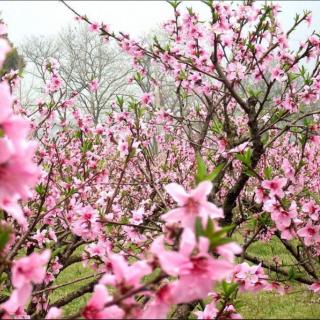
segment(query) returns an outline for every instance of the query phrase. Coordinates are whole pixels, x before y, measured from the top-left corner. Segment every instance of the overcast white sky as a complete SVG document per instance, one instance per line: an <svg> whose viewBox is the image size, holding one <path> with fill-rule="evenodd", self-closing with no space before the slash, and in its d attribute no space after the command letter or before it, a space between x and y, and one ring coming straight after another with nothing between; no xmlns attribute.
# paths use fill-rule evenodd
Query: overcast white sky
<svg viewBox="0 0 320 320"><path fill-rule="evenodd" d="M164 1L68 1L69 4L82 14L86 14L92 21L103 22L111 26L112 30L119 31L124 31L134 36L142 35L165 20L172 17L172 8ZM54 34L60 30L60 28L70 23L74 23L74 16L63 4L58 1L1 1L0 4L1 15L9 27L9 38L18 46L25 38L32 35L49 34ZM320 1L279 1L282 7L281 20L285 29L289 28L296 12L302 13L304 9L312 10L313 14L313 20L311 28L320 31ZM209 12L207 7L199 1L184 1L183 6L192 6L196 12L199 12L202 17L208 16ZM303 26L295 35L293 40L297 42L305 37L307 31L312 31Z"/></svg>

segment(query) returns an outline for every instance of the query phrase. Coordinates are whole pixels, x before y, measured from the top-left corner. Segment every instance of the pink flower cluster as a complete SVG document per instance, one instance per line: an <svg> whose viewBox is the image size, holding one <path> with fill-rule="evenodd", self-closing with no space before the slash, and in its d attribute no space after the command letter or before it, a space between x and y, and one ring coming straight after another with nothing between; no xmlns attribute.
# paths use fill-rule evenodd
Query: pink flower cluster
<svg viewBox="0 0 320 320"><path fill-rule="evenodd" d="M9 317L10 319L10 315L14 315L17 317L24 315L26 315L24 311L24 307L28 300L31 296L32 290L32 284L41 284L45 277L46 273L46 269L45 267L48 262L50 258L50 250L45 250L40 254L36 253L32 253L30 256L24 257L14 262L11 270L12 272L12 279L11 279L14 289L11 294L10 299L1 305L0 304L0 309L4 309L7 314L4 318Z"/></svg>
<svg viewBox="0 0 320 320"><path fill-rule="evenodd" d="M141 318L165 318L172 304L187 303L199 299L203 299L213 290L214 284L232 274L234 254L241 253L241 248L235 244L225 244L216 248L216 252L222 255L220 259L216 258L210 253L209 240L204 237L196 238L194 229L195 218L200 217L204 223L213 218L222 216L221 211L205 199L212 187L211 182L201 182L198 187L189 194L178 184L169 184L166 189L178 202L181 208L172 210L178 213L173 220L170 212L163 217L168 221L168 227L173 222L181 223L183 230L180 240L179 250L166 250L166 243L168 239L161 235L155 239L151 246L148 260L140 260L129 265L123 256L109 252L105 260L106 272L99 282L95 287L95 291L83 312L83 316L88 319L104 317L113 318L120 318L126 313L118 306L107 306L112 299L103 285L111 285L123 294L143 287L142 278L152 272L152 265L158 265L164 274L176 278L176 280L164 284L155 292L147 292L151 299L146 305L142 313L138 311L135 300L129 297L121 302L122 308L131 308L131 315Z"/></svg>
<svg viewBox="0 0 320 320"><path fill-rule="evenodd" d="M13 107L14 98L11 93L11 89L7 81L3 80L0 84L0 176L0 208L4 210L12 216L19 224L25 228L27 227L27 220L18 202L20 199L26 199L31 195L30 191L30 187L34 186L39 176L39 170L32 160L35 152L35 143L27 140L27 136L30 130L30 122L19 116L14 114ZM9 46L4 39L0 38L4 45L0 49L0 55L4 57L9 50ZM0 66L1 67L4 59L3 57Z"/></svg>

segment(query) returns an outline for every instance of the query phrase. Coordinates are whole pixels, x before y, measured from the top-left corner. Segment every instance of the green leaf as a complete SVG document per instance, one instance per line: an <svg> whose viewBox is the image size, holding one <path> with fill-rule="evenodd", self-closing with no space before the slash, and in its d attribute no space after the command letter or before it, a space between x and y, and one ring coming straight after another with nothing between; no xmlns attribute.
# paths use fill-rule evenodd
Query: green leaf
<svg viewBox="0 0 320 320"><path fill-rule="evenodd" d="M59 247L52 252L51 257L52 258L53 258L61 253L63 253L65 249L65 246L61 246Z"/></svg>
<svg viewBox="0 0 320 320"><path fill-rule="evenodd" d="M245 163L245 156L243 154L237 153L235 156L236 160L237 159L243 163Z"/></svg>
<svg viewBox="0 0 320 320"><path fill-rule="evenodd" d="M213 171L208 174L207 169L207 167L203 159L199 153L197 154L196 155L196 159L197 167L195 179L197 184L203 181L213 181L218 175L223 168L225 164L226 163L222 163L217 166Z"/></svg>
<svg viewBox="0 0 320 320"><path fill-rule="evenodd" d="M249 167L251 166L252 149L248 148L245 152L239 153L238 153L234 156L243 163Z"/></svg>
<svg viewBox="0 0 320 320"><path fill-rule="evenodd" d="M8 229L1 228L0 231L0 253L3 250L9 239L10 234L10 230Z"/></svg>
<svg viewBox="0 0 320 320"><path fill-rule="evenodd" d="M186 8L190 16L193 16L194 15L193 8L192 7L188 7Z"/></svg>
<svg viewBox="0 0 320 320"><path fill-rule="evenodd" d="M222 286L223 292L226 292L228 288L228 283L226 281L222 281Z"/></svg>
<svg viewBox="0 0 320 320"><path fill-rule="evenodd" d="M66 197L69 197L78 192L77 188L72 187L71 189L65 191L64 194Z"/></svg>
<svg viewBox="0 0 320 320"><path fill-rule="evenodd" d="M309 192L310 196L312 196L315 201L319 206L320 204L320 197L317 193L313 192Z"/></svg>
<svg viewBox="0 0 320 320"><path fill-rule="evenodd" d="M266 145L268 143L269 139L269 132L267 131L266 133L262 135L261 142L264 144L262 145Z"/></svg>
<svg viewBox="0 0 320 320"><path fill-rule="evenodd" d="M225 235L235 227L233 224L222 228L214 233L215 236L220 236Z"/></svg>
<svg viewBox="0 0 320 320"><path fill-rule="evenodd" d="M225 281L223 281L222 284L222 288L224 293L226 297L228 297L238 288L238 284L236 283L229 283Z"/></svg>
<svg viewBox="0 0 320 320"><path fill-rule="evenodd" d="M195 223L195 233L197 237L201 237L199 236L203 235L203 229L201 219L200 217L197 217Z"/></svg>
<svg viewBox="0 0 320 320"><path fill-rule="evenodd" d="M246 163L247 165L251 166L251 165L252 149L248 148L245 152L244 154Z"/></svg>
<svg viewBox="0 0 320 320"><path fill-rule="evenodd" d="M297 79L300 75L295 73L288 73L288 77L291 82Z"/></svg>
<svg viewBox="0 0 320 320"><path fill-rule="evenodd" d="M307 117L303 119L303 121L304 125L309 127L309 126L313 124L313 119L311 118L307 118Z"/></svg>
<svg viewBox="0 0 320 320"><path fill-rule="evenodd" d="M296 275L295 276L295 271L293 267L291 267L288 273L288 280L290 280L294 279Z"/></svg>
<svg viewBox="0 0 320 320"><path fill-rule="evenodd" d="M298 138L302 145L306 143L307 139L307 135L305 134L301 134L299 138L298 136Z"/></svg>
<svg viewBox="0 0 320 320"><path fill-rule="evenodd" d="M208 219L206 230L207 233L210 234L212 233L214 229L214 225L213 224L212 219Z"/></svg>
<svg viewBox="0 0 320 320"><path fill-rule="evenodd" d="M211 8L213 7L213 0L204 0L200 1L207 5Z"/></svg>
<svg viewBox="0 0 320 320"><path fill-rule="evenodd" d="M218 239L211 239L210 242L210 246L211 250L213 250L217 247L222 245L227 244L234 241L233 239L229 238L222 238Z"/></svg>
<svg viewBox="0 0 320 320"><path fill-rule="evenodd" d="M244 174L245 174L250 177L254 177L255 175L253 171L249 168L245 168L244 170Z"/></svg>
<svg viewBox="0 0 320 320"><path fill-rule="evenodd" d="M207 170L206 165L204 161L199 153L196 154L196 159L197 167L195 179L197 184L201 182L202 181L204 181L206 176L207 176Z"/></svg>
<svg viewBox="0 0 320 320"><path fill-rule="evenodd" d="M92 149L93 145L93 142L88 140L85 140L83 143L82 147L80 148L83 153L84 153Z"/></svg>
<svg viewBox="0 0 320 320"><path fill-rule="evenodd" d="M223 129L223 124L219 121L215 119L214 119L212 123L211 130L212 131L217 134L218 134L222 133Z"/></svg>
<svg viewBox="0 0 320 320"><path fill-rule="evenodd" d="M74 137L79 139L80 137L81 139L81 132L82 134L81 130L79 130L75 132Z"/></svg>
<svg viewBox="0 0 320 320"><path fill-rule="evenodd" d="M271 180L272 176L272 168L268 166L269 167L265 167L264 170L264 174L267 180Z"/></svg>
<svg viewBox="0 0 320 320"><path fill-rule="evenodd" d="M123 107L124 102L124 98L121 96L116 96L117 105L121 108Z"/></svg>
<svg viewBox="0 0 320 320"><path fill-rule="evenodd" d="M273 221L271 219L270 214L269 214L265 212L261 213L258 219L260 225L267 226L271 227L273 225Z"/></svg>
<svg viewBox="0 0 320 320"><path fill-rule="evenodd" d="M271 118L271 122L274 123L278 121L286 112L286 111L282 109L282 110L277 111Z"/></svg>
<svg viewBox="0 0 320 320"><path fill-rule="evenodd" d="M179 73L178 78L179 80L183 80L187 79L187 73L183 70L182 69Z"/></svg>
<svg viewBox="0 0 320 320"><path fill-rule="evenodd" d="M38 185L37 185L35 189L37 193L41 196L45 194L45 189L46 189L44 185L41 183Z"/></svg>
<svg viewBox="0 0 320 320"><path fill-rule="evenodd" d="M142 81L142 77L140 73L138 72L137 72L134 77L134 78L137 82L141 82Z"/></svg>
<svg viewBox="0 0 320 320"><path fill-rule="evenodd" d="M168 0L167 2L175 9L180 5L181 1L173 0Z"/></svg>
<svg viewBox="0 0 320 320"><path fill-rule="evenodd" d="M210 250L214 250L217 247L221 245L229 243L233 241L233 239L225 237L225 236L229 230L230 231L234 227L233 225L225 227L217 231L214 231L214 225L212 219L208 219L208 221L205 229L203 229L202 221L200 217L197 217L195 223L195 229L196 237L199 238L200 236L204 237L208 239L210 244Z"/></svg>
<svg viewBox="0 0 320 320"><path fill-rule="evenodd" d="M304 79L304 77L306 71L303 65L301 66L303 67L299 68L299 70L301 75Z"/></svg>
<svg viewBox="0 0 320 320"><path fill-rule="evenodd" d="M212 181L215 180L215 179L224 167L225 165L225 163L222 163L218 165L211 173L207 175L206 180Z"/></svg>

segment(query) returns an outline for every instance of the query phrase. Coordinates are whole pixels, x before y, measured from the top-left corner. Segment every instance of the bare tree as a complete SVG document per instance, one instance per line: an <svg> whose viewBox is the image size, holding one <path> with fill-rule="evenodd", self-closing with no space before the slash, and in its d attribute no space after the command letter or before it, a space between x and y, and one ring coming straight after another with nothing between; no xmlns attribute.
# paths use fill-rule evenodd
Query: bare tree
<svg viewBox="0 0 320 320"><path fill-rule="evenodd" d="M43 66L47 58L50 57L57 59L60 65L60 76L65 83L69 94L82 88L78 101L79 106L86 112L92 115L95 123L99 122L107 110L109 105L116 95L128 94L126 90L131 69L130 65L127 63L124 55L116 45L106 46L101 39L94 33L92 33L82 26L69 26L61 31L56 37L29 37L21 47L22 54L23 54L27 63L26 74L21 86L21 93L20 97L23 105L30 107L29 101L34 99L35 95L41 95L41 88L46 80ZM92 79L97 79L99 83L99 90L96 92L90 92L87 86Z"/></svg>

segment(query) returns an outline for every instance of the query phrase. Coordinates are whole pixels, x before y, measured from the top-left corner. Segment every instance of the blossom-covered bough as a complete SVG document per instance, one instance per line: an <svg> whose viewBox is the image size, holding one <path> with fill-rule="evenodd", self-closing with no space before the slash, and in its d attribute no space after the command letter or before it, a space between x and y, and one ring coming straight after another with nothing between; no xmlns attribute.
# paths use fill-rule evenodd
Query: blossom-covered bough
<svg viewBox="0 0 320 320"><path fill-rule="evenodd" d="M232 4L205 1L213 19L204 22L190 9L183 13L179 11L179 1L170 1L175 17L162 25L168 38L164 41L154 38L152 45L147 46L132 39L127 34L111 32L105 24L95 23L74 11L67 3L62 2L107 43L115 40L132 60L135 73L131 83L139 89L140 98L118 97L101 123L95 126L92 118L79 110L77 96L81 90L99 91L99 79L69 94L66 81L59 76L59 62L50 58L43 67L47 76L43 98L34 110L27 110L11 95L18 83L18 74L13 72L4 76L0 85L0 205L1 211L0 240L0 314L2 318L79 318L96 319L188 317L192 312L200 319L240 318L236 309L238 293L244 291L273 290L285 295L292 280L308 286L308 290L319 292L320 218L319 142L320 36L314 32L294 51L290 46L290 37L301 24L310 22L310 12L295 16L293 27L287 31L283 30L277 17L280 7L270 4L261 6L247 2ZM255 241L269 241L278 240L294 261L289 267L274 257L273 261L266 261L248 252ZM159 84L150 70L144 68L145 59L151 59L152 65L161 68L174 85L172 92L177 104L170 106L162 105ZM56 284L56 279L74 264L80 264L92 272L84 278L73 274L68 283ZM73 314L63 314L63 306L88 293L91 297ZM57 289L79 283L84 280L88 282L54 300L51 295ZM0 38L0 63L10 50L9 43ZM152 84L152 90L146 91L145 81Z"/></svg>

